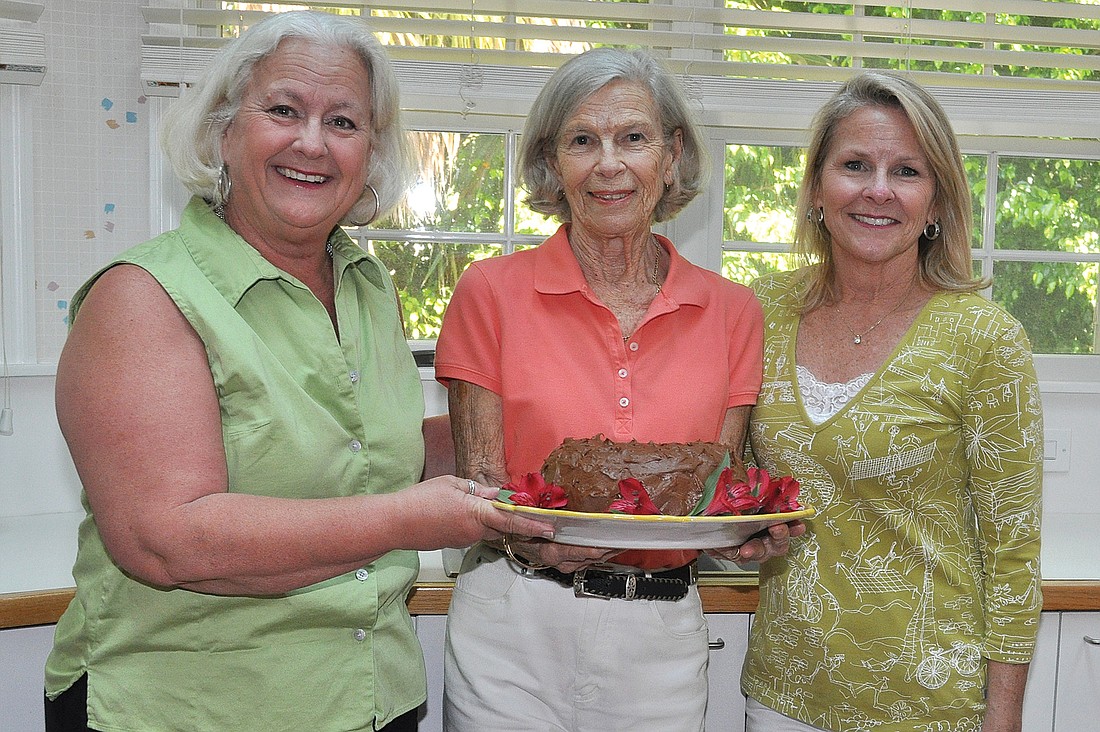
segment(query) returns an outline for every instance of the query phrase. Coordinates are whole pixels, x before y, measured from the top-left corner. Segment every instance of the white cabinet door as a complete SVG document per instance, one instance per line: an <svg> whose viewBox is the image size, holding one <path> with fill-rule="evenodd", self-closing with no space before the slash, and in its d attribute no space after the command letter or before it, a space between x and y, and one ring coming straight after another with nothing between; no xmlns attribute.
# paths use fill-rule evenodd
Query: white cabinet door
<svg viewBox="0 0 1100 732"><path fill-rule="evenodd" d="M1061 618L1055 713L1055 732L1100 732L1100 612L1062 612Z"/></svg>
<svg viewBox="0 0 1100 732"><path fill-rule="evenodd" d="M713 613L706 616L710 630L709 634L711 646L708 674L709 680L709 695L705 722L708 732L745 732L745 700L740 690L739 683L742 666L747 647L750 615L746 614L725 614Z"/></svg>
<svg viewBox="0 0 1100 732"><path fill-rule="evenodd" d="M1024 700L1022 729L1026 732L1052 732L1054 723L1054 712L1056 679L1058 660L1059 626L1060 614L1055 612L1045 612L1040 615L1037 643L1034 656L1030 666Z"/></svg>
<svg viewBox="0 0 1100 732"><path fill-rule="evenodd" d="M0 630L0 711L0 728L6 732L42 732L44 725L43 715L44 667L46 658L52 646L54 625Z"/></svg>
<svg viewBox="0 0 1100 732"><path fill-rule="evenodd" d="M416 632L424 653L427 676L427 703L421 710L426 714L419 720L418 732L442 732L442 711L444 650L446 623L446 615L420 615L415 617Z"/></svg>

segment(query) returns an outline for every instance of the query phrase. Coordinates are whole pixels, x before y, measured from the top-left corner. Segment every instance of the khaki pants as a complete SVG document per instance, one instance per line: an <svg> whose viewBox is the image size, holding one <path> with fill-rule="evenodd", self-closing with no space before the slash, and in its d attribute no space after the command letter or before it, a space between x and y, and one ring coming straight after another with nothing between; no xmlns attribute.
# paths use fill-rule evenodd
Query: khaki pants
<svg viewBox="0 0 1100 732"><path fill-rule="evenodd" d="M708 632L696 586L679 602L575 597L572 589L523 570L491 550L474 548L468 554L454 591L449 617L445 659L444 728L447 732L587 732L596 731L695 732L703 730L707 691Z"/></svg>

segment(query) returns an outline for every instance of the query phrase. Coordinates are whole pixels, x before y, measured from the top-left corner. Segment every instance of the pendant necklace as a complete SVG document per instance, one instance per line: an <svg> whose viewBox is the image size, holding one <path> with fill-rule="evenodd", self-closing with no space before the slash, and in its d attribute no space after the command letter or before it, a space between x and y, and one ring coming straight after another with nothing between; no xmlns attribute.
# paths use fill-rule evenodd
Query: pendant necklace
<svg viewBox="0 0 1100 732"><path fill-rule="evenodd" d="M854 332L846 321L841 317L841 321L852 336L852 343L855 345L861 345L865 336L869 334L876 328L888 317L898 311L902 303L906 300L903 296L893 308L882 316L872 325L861 333ZM841 316L839 305L835 309L838 315Z"/></svg>

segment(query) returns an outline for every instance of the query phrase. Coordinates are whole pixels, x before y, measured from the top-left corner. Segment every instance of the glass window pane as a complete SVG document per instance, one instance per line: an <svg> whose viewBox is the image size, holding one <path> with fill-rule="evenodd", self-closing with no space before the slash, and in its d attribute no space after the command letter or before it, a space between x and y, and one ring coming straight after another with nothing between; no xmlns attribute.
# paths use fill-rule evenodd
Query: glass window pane
<svg viewBox="0 0 1100 732"><path fill-rule="evenodd" d="M728 251L723 253L722 266L722 275L732 281L747 285L751 285L754 280L763 275L771 272L792 270L798 266L796 257L792 254L751 252L736 252Z"/></svg>
<svg viewBox="0 0 1100 732"><path fill-rule="evenodd" d="M443 315L459 276L471 262L501 254L503 248L499 245L457 244L436 242L375 241L367 242L367 249L380 258L389 270L401 299L407 338L416 340L437 338Z"/></svg>
<svg viewBox="0 0 1100 732"><path fill-rule="evenodd" d="M761 243L774 242L792 242L794 233L794 214L804 163L804 150L798 147L745 145L728 145L725 158L724 241L739 240Z"/></svg>
<svg viewBox="0 0 1100 732"><path fill-rule="evenodd" d="M1006 157L999 159L996 223L996 249L1100 253L1100 161L1073 159Z"/></svg>
<svg viewBox="0 0 1100 732"><path fill-rule="evenodd" d="M515 233L523 235L539 235L547 237L553 234L560 226L560 222L556 219L545 216L530 209L524 202L526 198L526 192L517 188L515 192Z"/></svg>
<svg viewBox="0 0 1100 732"><path fill-rule="evenodd" d="M505 139L500 133L409 132L418 165L417 179L404 204L385 220L374 225L381 228L480 233L503 233Z"/></svg>
<svg viewBox="0 0 1100 732"><path fill-rule="evenodd" d="M1036 353L1066 354L1096 354L1098 263L1014 262L998 261L994 265L993 298L1023 323Z"/></svg>
<svg viewBox="0 0 1100 732"><path fill-rule="evenodd" d="M973 234L972 246L980 246L982 234L986 191L987 187L987 174L989 162L988 155L963 155L964 169L972 192Z"/></svg>

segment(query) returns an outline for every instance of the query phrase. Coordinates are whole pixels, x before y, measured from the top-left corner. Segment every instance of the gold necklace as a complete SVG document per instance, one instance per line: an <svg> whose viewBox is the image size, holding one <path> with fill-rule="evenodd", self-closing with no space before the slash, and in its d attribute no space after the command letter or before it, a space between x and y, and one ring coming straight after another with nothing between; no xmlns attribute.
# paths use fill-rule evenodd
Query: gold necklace
<svg viewBox="0 0 1100 732"><path fill-rule="evenodd" d="M655 261L652 276L653 283L656 287L658 293L662 292L662 285L659 280L659 268L662 249L656 239L652 237L652 241L656 251Z"/></svg>
<svg viewBox="0 0 1100 732"><path fill-rule="evenodd" d="M861 333L854 332L846 321L841 316L841 321L845 327L853 337L852 341L854 345L860 345L863 341L863 337L869 334L876 328L888 317L898 311L901 305L905 300L904 295L893 308L882 316L872 325ZM840 317L841 315L839 305L834 308Z"/></svg>

